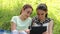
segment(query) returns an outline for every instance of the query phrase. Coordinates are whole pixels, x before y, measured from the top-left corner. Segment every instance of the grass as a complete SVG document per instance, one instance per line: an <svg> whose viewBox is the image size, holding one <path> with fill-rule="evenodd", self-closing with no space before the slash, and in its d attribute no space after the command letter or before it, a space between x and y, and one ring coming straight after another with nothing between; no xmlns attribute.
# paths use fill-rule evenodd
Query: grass
<svg viewBox="0 0 60 34"><path fill-rule="evenodd" d="M20 11L23 5L27 3L31 5L32 5L33 9L34 9L32 14L31 17L36 16L36 8L38 4L42 3L46 3L48 7L48 17L52 18L54 21L54 23L53 34L60 34L60 11L59 13L60 9L60 3L59 5L60 1L60 0L29 0L31 1L26 0L22 1L23 0L0 0L0 29L10 30L10 21L12 17L13 16L20 15Z"/></svg>

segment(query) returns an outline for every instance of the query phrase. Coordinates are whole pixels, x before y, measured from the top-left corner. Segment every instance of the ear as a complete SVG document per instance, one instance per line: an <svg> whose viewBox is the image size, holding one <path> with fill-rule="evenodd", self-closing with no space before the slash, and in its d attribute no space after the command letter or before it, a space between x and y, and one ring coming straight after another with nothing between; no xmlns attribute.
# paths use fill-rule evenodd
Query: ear
<svg viewBox="0 0 60 34"><path fill-rule="evenodd" d="M47 14L48 14L47 10L46 13Z"/></svg>

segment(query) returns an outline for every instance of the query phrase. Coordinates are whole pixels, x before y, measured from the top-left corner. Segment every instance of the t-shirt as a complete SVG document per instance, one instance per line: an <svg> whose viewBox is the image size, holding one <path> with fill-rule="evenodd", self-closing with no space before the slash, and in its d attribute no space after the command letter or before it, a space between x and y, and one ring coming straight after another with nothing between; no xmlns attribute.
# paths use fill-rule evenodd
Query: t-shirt
<svg viewBox="0 0 60 34"><path fill-rule="evenodd" d="M20 16L13 16L11 20L11 22L12 22L16 24L16 30L20 30L18 31L23 30L29 29L28 28L31 24L32 20L29 16L26 20L22 21L19 17Z"/></svg>

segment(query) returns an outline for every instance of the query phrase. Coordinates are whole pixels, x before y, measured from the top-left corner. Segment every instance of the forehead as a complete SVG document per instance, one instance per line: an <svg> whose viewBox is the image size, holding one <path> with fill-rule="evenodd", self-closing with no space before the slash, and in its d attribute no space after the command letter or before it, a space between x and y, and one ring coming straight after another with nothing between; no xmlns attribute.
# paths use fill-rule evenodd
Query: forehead
<svg viewBox="0 0 60 34"><path fill-rule="evenodd" d="M47 13L43 10L37 10L37 13L41 14L42 13Z"/></svg>
<svg viewBox="0 0 60 34"><path fill-rule="evenodd" d="M24 10L28 11L32 11L32 8L27 8Z"/></svg>

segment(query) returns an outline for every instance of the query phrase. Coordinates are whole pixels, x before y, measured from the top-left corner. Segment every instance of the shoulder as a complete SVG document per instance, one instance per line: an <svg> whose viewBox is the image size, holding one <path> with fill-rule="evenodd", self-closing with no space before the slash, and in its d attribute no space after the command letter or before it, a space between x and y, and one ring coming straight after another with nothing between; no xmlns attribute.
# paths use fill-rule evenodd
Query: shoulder
<svg viewBox="0 0 60 34"><path fill-rule="evenodd" d="M27 17L29 18L27 19L32 21L32 18L31 17Z"/></svg>
<svg viewBox="0 0 60 34"><path fill-rule="evenodd" d="M12 22L16 23L16 20L18 16L13 16L11 20L11 22Z"/></svg>
<svg viewBox="0 0 60 34"><path fill-rule="evenodd" d="M53 19L49 18L48 19L49 23L53 23Z"/></svg>
<svg viewBox="0 0 60 34"><path fill-rule="evenodd" d="M27 21L29 24L30 26L32 22L32 19L33 18L29 17L28 16Z"/></svg>
<svg viewBox="0 0 60 34"><path fill-rule="evenodd" d="M12 21L17 21L15 20L19 17L17 16L13 16L11 20Z"/></svg>
<svg viewBox="0 0 60 34"><path fill-rule="evenodd" d="M54 20L50 18L46 18L45 23L49 23L53 21Z"/></svg>
<svg viewBox="0 0 60 34"><path fill-rule="evenodd" d="M49 21L50 25L53 25L53 21L54 22L52 18L50 22Z"/></svg>
<svg viewBox="0 0 60 34"><path fill-rule="evenodd" d="M28 19L33 19L30 17L28 17Z"/></svg>
<svg viewBox="0 0 60 34"><path fill-rule="evenodd" d="M49 24L49 28L51 26L52 27L54 22L53 19L50 18Z"/></svg>
<svg viewBox="0 0 60 34"><path fill-rule="evenodd" d="M11 18L17 18L19 16L14 16Z"/></svg>

